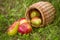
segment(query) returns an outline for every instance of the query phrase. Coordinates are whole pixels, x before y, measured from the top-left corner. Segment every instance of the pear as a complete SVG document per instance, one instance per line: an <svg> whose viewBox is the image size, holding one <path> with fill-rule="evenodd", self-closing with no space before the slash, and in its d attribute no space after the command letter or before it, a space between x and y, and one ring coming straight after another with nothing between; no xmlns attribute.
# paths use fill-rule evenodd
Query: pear
<svg viewBox="0 0 60 40"><path fill-rule="evenodd" d="M15 21L8 29L8 32L7 32L9 36L15 36L13 35L17 34L18 27L19 25L19 21Z"/></svg>
<svg viewBox="0 0 60 40"><path fill-rule="evenodd" d="M35 10L31 12L30 16L31 18L38 17L40 16L39 12Z"/></svg>

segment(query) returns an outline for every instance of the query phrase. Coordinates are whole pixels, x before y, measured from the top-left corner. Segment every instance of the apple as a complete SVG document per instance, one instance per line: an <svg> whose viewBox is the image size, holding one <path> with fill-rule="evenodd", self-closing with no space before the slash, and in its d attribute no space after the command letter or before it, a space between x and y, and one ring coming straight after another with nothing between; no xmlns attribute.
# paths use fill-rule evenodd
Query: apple
<svg viewBox="0 0 60 40"><path fill-rule="evenodd" d="M24 23L28 23L29 22L25 19L27 18L22 18L18 21L20 21L20 25Z"/></svg>
<svg viewBox="0 0 60 40"><path fill-rule="evenodd" d="M15 21L8 29L7 32L9 36L15 36L13 35L17 34L18 31L19 21Z"/></svg>
<svg viewBox="0 0 60 40"><path fill-rule="evenodd" d="M41 19L37 17L35 17L31 19L32 26L33 25L39 27L41 24Z"/></svg>
<svg viewBox="0 0 60 40"><path fill-rule="evenodd" d="M39 12L35 10L31 12L30 17L33 18L37 16L38 18L40 16Z"/></svg>
<svg viewBox="0 0 60 40"><path fill-rule="evenodd" d="M32 28L30 24L28 23L24 23L20 25L18 29L18 32L22 34L27 34L31 32L32 30Z"/></svg>

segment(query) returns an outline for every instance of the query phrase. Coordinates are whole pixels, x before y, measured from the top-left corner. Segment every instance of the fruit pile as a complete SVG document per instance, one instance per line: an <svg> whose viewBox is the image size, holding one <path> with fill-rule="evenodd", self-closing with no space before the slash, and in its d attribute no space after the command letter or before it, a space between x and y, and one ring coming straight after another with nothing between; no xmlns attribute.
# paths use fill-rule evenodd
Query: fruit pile
<svg viewBox="0 0 60 40"><path fill-rule="evenodd" d="M12 36L18 33L25 34L27 34L31 32L32 30L32 28L30 24L26 19L27 18L23 18L19 19L19 20L14 22L8 29L7 31L8 35ZM35 26L40 26L41 24L41 18L39 18L40 16L39 12L38 12L34 10L35 11L32 11L30 15L31 19L31 24Z"/></svg>
<svg viewBox="0 0 60 40"><path fill-rule="evenodd" d="M39 27L41 24L41 20L40 16L41 16L39 12L35 10L34 9L31 13L30 18L31 16L31 24L35 27Z"/></svg>

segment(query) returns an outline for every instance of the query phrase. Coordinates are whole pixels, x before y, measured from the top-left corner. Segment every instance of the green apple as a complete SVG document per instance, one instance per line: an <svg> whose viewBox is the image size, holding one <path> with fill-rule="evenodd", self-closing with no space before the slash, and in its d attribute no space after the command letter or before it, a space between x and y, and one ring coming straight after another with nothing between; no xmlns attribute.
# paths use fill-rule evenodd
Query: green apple
<svg viewBox="0 0 60 40"><path fill-rule="evenodd" d="M33 18L37 16L38 18L40 16L39 12L35 10L31 12L30 17Z"/></svg>
<svg viewBox="0 0 60 40"><path fill-rule="evenodd" d="M34 17L34 19L33 17L31 21L32 25L39 27L41 24L41 19L37 17Z"/></svg>
<svg viewBox="0 0 60 40"><path fill-rule="evenodd" d="M10 27L9 27L7 31L9 32L7 32L9 36L15 36L13 35L17 34L18 27L19 25L19 21L14 22Z"/></svg>

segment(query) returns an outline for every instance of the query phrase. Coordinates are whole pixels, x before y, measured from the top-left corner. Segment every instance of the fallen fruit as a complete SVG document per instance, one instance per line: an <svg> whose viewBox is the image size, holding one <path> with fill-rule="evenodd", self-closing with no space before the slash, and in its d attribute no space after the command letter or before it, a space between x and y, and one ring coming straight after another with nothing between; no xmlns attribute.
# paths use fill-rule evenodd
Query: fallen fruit
<svg viewBox="0 0 60 40"><path fill-rule="evenodd" d="M32 25L36 26L40 26L41 24L41 19L37 17L34 17L34 19L33 17L31 21Z"/></svg>
<svg viewBox="0 0 60 40"><path fill-rule="evenodd" d="M9 27L7 31L9 32L7 32L9 36L14 36L18 31L19 21L14 22L10 27Z"/></svg>
<svg viewBox="0 0 60 40"><path fill-rule="evenodd" d="M29 22L25 19L27 18L21 18L20 21L20 25L24 23L28 23Z"/></svg>
<svg viewBox="0 0 60 40"><path fill-rule="evenodd" d="M27 34L31 32L32 30L32 26L31 28L30 24L26 23L24 23L20 25L18 29L18 32L22 34Z"/></svg>
<svg viewBox="0 0 60 40"><path fill-rule="evenodd" d="M32 10L30 17L33 18L37 16L38 18L40 15L38 11L34 10L33 12Z"/></svg>

